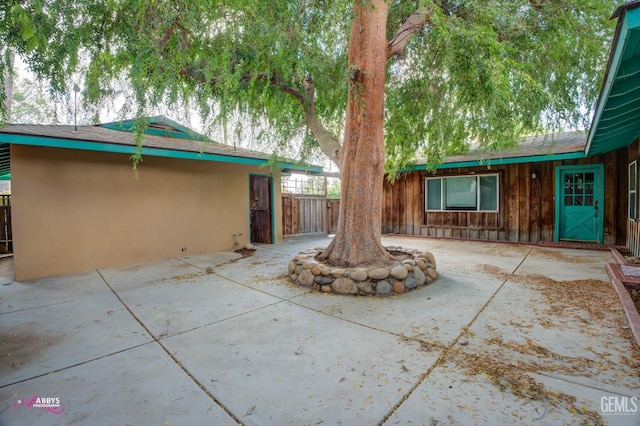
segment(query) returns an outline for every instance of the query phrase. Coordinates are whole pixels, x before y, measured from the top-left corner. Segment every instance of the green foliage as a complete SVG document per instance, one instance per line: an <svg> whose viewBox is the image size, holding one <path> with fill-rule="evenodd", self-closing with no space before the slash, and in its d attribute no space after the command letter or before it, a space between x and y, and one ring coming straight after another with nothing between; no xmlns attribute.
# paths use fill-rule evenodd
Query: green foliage
<svg viewBox="0 0 640 426"><path fill-rule="evenodd" d="M521 134L543 133L563 127L588 127L592 108L600 85L613 25L606 20L617 2L596 0L554 1L513 1L477 1L445 2L456 5L444 10L434 7L430 29L416 35L405 51L404 55L390 65L387 95L387 154L392 160L387 166L393 168L408 162L417 150L428 160L428 166L435 166L447 155L465 152L473 142L485 150L497 150L514 144Z"/></svg>
<svg viewBox="0 0 640 426"><path fill-rule="evenodd" d="M18 123L43 124L73 124L75 120L78 124L93 124L92 109L78 108L76 120L74 119L76 99L72 89L62 94L52 94L42 82L32 79L14 75L11 122Z"/></svg>
<svg viewBox="0 0 640 426"><path fill-rule="evenodd" d="M294 94L304 93L303 79L310 76L316 84L315 110L323 125L337 137L342 134L348 87L347 47L352 15L352 1L343 0L180 0L49 0L7 0L0 7L0 54L12 45L37 76L47 80L55 92L64 92L72 78L79 74L84 77L84 101L96 104L120 94L123 80L131 90L120 113L142 115L160 103L180 111L196 108L205 122L233 128L229 135L242 140L252 128L264 128L258 138L271 146L287 146L294 138L304 142L300 154L312 155L316 141L305 132L304 105ZM430 12L430 23L414 34L403 52L388 62L385 117L387 168L391 171L407 166L419 152L433 166L450 153L465 152L473 142L490 151L513 144L521 134L587 125L600 83L614 23L606 19L619 1L611 0L489 0L397 1L392 2L387 29L390 38L419 5ZM240 117L242 125L228 121L231 116Z"/></svg>
<svg viewBox="0 0 640 426"><path fill-rule="evenodd" d="M332 179L328 182L327 191L327 198L332 199L340 199L341 195L341 181L338 179Z"/></svg>
<svg viewBox="0 0 640 426"><path fill-rule="evenodd" d="M61 124L59 110L57 103L49 95L37 82L26 78L17 78L14 83L12 110L12 114L11 121L19 123L46 124Z"/></svg>
<svg viewBox="0 0 640 426"><path fill-rule="evenodd" d="M282 159L278 157L277 153L273 153L269 158L268 160L263 167L268 167L269 171L267 175L272 176L281 172L282 170L281 163Z"/></svg>

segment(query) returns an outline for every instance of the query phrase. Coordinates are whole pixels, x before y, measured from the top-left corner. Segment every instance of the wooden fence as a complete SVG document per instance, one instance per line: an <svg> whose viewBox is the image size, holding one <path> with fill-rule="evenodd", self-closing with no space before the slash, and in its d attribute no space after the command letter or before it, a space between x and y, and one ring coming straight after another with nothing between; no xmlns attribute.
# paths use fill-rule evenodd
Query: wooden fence
<svg viewBox="0 0 640 426"><path fill-rule="evenodd" d="M282 194L282 204L283 232L285 236L292 236L306 234L320 234L335 233L337 226L337 221L339 205L339 200L329 199L323 196L298 195L294 194Z"/></svg>
<svg viewBox="0 0 640 426"><path fill-rule="evenodd" d="M11 195L0 195L0 253L13 253L11 217Z"/></svg>
<svg viewBox="0 0 640 426"><path fill-rule="evenodd" d="M335 234L337 231L338 218L340 202L340 199L327 199L328 217L328 234Z"/></svg>

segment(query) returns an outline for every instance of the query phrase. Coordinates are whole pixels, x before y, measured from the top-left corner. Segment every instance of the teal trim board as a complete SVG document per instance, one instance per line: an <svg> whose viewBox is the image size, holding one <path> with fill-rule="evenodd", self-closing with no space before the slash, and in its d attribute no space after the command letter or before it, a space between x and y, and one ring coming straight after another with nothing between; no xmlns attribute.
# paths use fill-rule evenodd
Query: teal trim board
<svg viewBox="0 0 640 426"><path fill-rule="evenodd" d="M606 74L597 103L585 151L590 156L610 152L630 145L640 134L640 121L638 117L640 109L640 8L626 9L622 5L615 34Z"/></svg>
<svg viewBox="0 0 640 426"><path fill-rule="evenodd" d="M550 161L585 158L585 154L582 150L578 152L544 155L530 156L478 160L462 162L455 162L447 163L437 166L437 169L442 169L462 167L485 166L503 165L527 163L533 162Z"/></svg>
<svg viewBox="0 0 640 426"><path fill-rule="evenodd" d="M207 137L161 115L157 116L146 118L147 126L144 133L146 134L164 137L170 137L207 142L205 141L212 141ZM113 130L133 132L136 120L131 119L120 121L100 124L97 126ZM161 129L153 125L163 125Z"/></svg>
<svg viewBox="0 0 640 426"><path fill-rule="evenodd" d="M515 157L501 158L455 162L448 162L435 166L436 170L464 167L480 167L484 166L489 167L494 166L526 163L535 162L552 161L572 159L580 159L586 157L585 152L580 151L578 152L564 153L544 155ZM416 165L402 169L402 171L415 171L426 170L426 165Z"/></svg>
<svg viewBox="0 0 640 426"><path fill-rule="evenodd" d="M6 143L20 145L38 146L69 149L116 153L131 155L136 152L136 147L131 145L122 145L109 143L55 138L0 133L0 143ZM268 159L241 157L220 154L204 153L189 151L182 151L156 148L142 147L141 154L144 156L151 156L180 159L207 161L267 167ZM285 168L312 173L321 173L323 168L316 166L309 166L299 165L287 162L284 162L279 164L283 168Z"/></svg>

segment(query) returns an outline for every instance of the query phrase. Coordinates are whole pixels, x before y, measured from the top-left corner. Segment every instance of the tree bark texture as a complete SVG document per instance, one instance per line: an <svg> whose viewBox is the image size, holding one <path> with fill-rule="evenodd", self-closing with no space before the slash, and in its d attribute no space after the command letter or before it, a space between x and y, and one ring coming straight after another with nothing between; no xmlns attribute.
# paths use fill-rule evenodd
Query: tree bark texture
<svg viewBox="0 0 640 426"><path fill-rule="evenodd" d="M309 77L304 80L304 95L301 99L305 113L305 121L308 128L316 139L320 148L327 157L340 169L341 167L341 146L338 140L322 125L315 112L315 84L312 78Z"/></svg>
<svg viewBox="0 0 640 426"><path fill-rule="evenodd" d="M384 104L387 51L386 28L388 5L385 0L355 0L354 5L354 18L348 46L349 90L342 154L341 183L342 196L340 206L337 232L331 244L320 257L336 265L349 266L391 259L381 243L381 215L385 157L384 146Z"/></svg>

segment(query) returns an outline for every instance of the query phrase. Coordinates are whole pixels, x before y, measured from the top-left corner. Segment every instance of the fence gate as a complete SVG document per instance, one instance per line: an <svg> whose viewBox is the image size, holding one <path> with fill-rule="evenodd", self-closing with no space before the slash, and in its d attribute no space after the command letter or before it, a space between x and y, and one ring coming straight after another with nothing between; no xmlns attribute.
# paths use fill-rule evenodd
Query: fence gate
<svg viewBox="0 0 640 426"><path fill-rule="evenodd" d="M326 177L317 177L302 179L287 176L282 178L282 204L283 232L284 236L324 234L335 232L338 212L339 200L327 199L327 184Z"/></svg>
<svg viewBox="0 0 640 426"><path fill-rule="evenodd" d="M304 234L328 234L328 212L327 198L320 196L309 196L293 194L282 194L283 212L283 231L285 236L290 236Z"/></svg>

